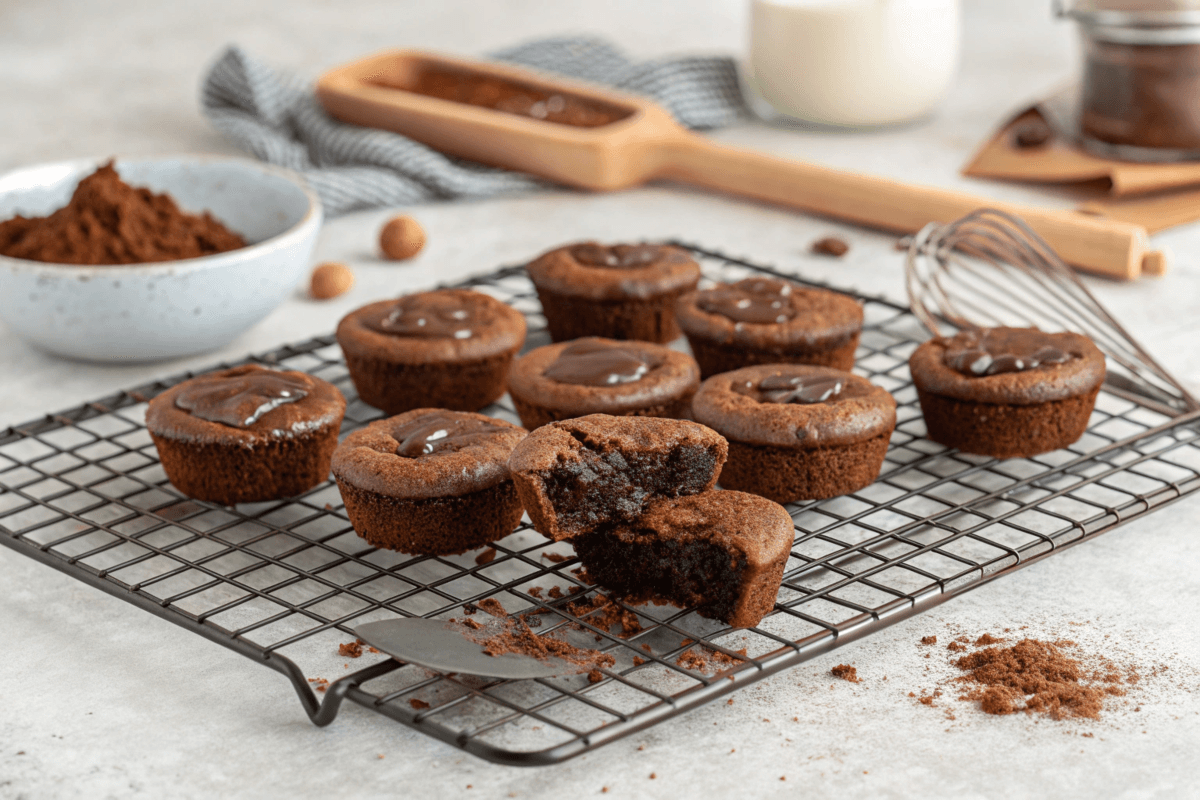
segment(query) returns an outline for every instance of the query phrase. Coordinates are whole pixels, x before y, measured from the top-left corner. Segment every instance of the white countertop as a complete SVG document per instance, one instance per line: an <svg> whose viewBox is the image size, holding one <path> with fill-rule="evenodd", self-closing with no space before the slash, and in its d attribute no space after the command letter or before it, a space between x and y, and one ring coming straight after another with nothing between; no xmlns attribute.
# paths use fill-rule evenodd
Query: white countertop
<svg viewBox="0 0 1200 800"><path fill-rule="evenodd" d="M1200 642L1195 635L1200 584L1200 498L1193 497L733 696L563 765L531 770L493 766L347 703L330 728L313 728L281 676L13 553L0 548L0 653L7 677L0 685L0 797L328 796L363 795L563 797L593 795L608 785L612 796L835 794L848 797L1196 796L1195 752L1200 751ZM105 4L54 2L0 6L0 169L73 157L192 151L232 152L198 115L198 78L221 46L234 40L271 63L310 74L385 46L418 46L477 54L535 36L584 31L606 36L639 55L739 50L745 9L739 0L605 1L461 0L343 5L307 0L152 4L118 0ZM410 265L386 265L374 256L375 232L392 210L352 214L326 223L316 257L350 262L359 280L351 294L323 304L297 296L222 352L169 363L113 367L68 363L31 350L0 327L0 424L15 424L148 379L327 332L345 311L374 299L514 262L569 239L681 238L841 285L901 296L901 265L890 238L774 209L669 186L602 196L567 193L404 208L426 227L430 244ZM956 171L1004 113L1071 76L1075 55L1073 31L1050 21L1049 4L1036 0L967 0L963 73L946 105L920 125L869 133L786 130L751 124L713 134L720 139L838 166L1046 205L1066 203L1051 193L963 179ZM1168 676L1146 681L1095 724L989 716L951 698L932 710L910 699L950 673L944 656L925 660L916 640L929 633L994 631L1022 626L1039 639L1070 637L1089 649L1171 666ZM1118 318L1191 389L1200 391L1200 348L1196 347L1200 293L1200 225L1155 237L1176 255L1169 276L1128 285L1088 281ZM806 254L810 241L832 232L853 244L849 256L835 262ZM827 670L844 661L858 667L862 685L833 681Z"/></svg>

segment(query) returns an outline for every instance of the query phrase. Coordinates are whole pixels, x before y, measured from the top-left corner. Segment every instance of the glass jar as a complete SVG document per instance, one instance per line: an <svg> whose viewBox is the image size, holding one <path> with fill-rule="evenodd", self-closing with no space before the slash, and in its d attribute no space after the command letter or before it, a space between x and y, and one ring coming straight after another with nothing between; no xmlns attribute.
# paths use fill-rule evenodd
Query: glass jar
<svg viewBox="0 0 1200 800"><path fill-rule="evenodd" d="M1106 156L1135 161L1174 161L1200 158L1200 0L1086 0L1069 5L1056 4L1059 16L1072 18L1079 22L1084 62L1079 111L1079 125L1082 144L1088 149Z"/></svg>
<svg viewBox="0 0 1200 800"><path fill-rule="evenodd" d="M768 119L779 117L838 126L874 126L904 122L927 115L945 95L957 70L960 37L959 0L751 0L749 52L744 71L747 94L755 111Z"/></svg>

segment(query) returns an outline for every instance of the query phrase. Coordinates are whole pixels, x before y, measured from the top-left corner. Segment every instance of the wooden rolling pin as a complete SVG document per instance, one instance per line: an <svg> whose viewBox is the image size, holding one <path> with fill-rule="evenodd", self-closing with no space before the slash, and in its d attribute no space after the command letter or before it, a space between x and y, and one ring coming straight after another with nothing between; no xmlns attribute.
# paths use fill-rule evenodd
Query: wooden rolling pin
<svg viewBox="0 0 1200 800"><path fill-rule="evenodd" d="M624 189L657 179L669 179L746 196L895 233L914 233L930 222L950 222L982 207L998 208L1021 217L1049 242L1063 260L1083 270L1124 280L1165 271L1163 253L1149 250L1149 236L1142 226L1066 211L1041 209L993 201L954 191L911 185L883 178L837 170L717 144L681 128L665 110L649 100L514 67L413 51L390 51L338 68L322 76L316 94L332 116L353 123L395 131L449 154L537 175L566 184L594 190Z"/></svg>

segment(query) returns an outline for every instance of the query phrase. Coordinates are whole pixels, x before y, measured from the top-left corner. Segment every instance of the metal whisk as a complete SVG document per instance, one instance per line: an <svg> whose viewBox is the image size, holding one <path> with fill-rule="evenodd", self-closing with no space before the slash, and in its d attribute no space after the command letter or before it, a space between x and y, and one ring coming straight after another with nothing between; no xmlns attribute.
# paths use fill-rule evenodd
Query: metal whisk
<svg viewBox="0 0 1200 800"><path fill-rule="evenodd" d="M1049 331L1070 330L1088 335L1108 357L1107 389L1174 417L1200 408L1200 404L1127 333L1038 234L1018 217L996 210L982 209L949 224L930 223L911 239L906 258L906 285L912 311L933 335L943 335L942 324L958 329L1004 326L1038 328Z"/></svg>

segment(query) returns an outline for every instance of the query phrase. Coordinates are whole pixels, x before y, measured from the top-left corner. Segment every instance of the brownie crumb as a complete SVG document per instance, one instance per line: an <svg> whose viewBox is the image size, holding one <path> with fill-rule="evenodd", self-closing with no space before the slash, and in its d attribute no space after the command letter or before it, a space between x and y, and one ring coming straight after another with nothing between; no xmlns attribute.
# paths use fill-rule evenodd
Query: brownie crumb
<svg viewBox="0 0 1200 800"><path fill-rule="evenodd" d="M920 644L925 645L933 645L937 643L937 635L931 635L929 636L925 636L920 640Z"/></svg>
<svg viewBox="0 0 1200 800"><path fill-rule="evenodd" d="M556 553L544 552L540 556L553 563L561 563L570 559L570 556L568 556Z"/></svg>
<svg viewBox="0 0 1200 800"><path fill-rule="evenodd" d="M471 619L463 619L461 623L466 627L473 630L478 630L484 627L481 623L475 620Z"/></svg>
<svg viewBox="0 0 1200 800"><path fill-rule="evenodd" d="M351 658L359 658L363 653L362 645L358 641L339 644L338 651L339 655Z"/></svg>
<svg viewBox="0 0 1200 800"><path fill-rule="evenodd" d="M825 255L839 258L845 255L850 249L848 244L844 241L835 237L824 237L812 243L811 250L814 254Z"/></svg>
<svg viewBox="0 0 1200 800"><path fill-rule="evenodd" d="M409 703L412 708L416 710L422 710L430 708L431 706L428 702L415 698L410 698Z"/></svg>
<svg viewBox="0 0 1200 800"><path fill-rule="evenodd" d="M479 609L495 617L507 617L508 613L500 603L494 598L486 598L477 604Z"/></svg>
<svg viewBox="0 0 1200 800"><path fill-rule="evenodd" d="M995 637L988 633L984 633L975 640L974 645L978 647L996 644L1004 641L1004 639L1000 637Z"/></svg>
<svg viewBox="0 0 1200 800"><path fill-rule="evenodd" d="M952 652L963 652L967 650L966 646L956 641L952 641L947 645L947 649Z"/></svg>
<svg viewBox="0 0 1200 800"><path fill-rule="evenodd" d="M853 683L858 683L862 680L857 676L857 672L856 668L850 665L842 664L832 668L831 672L834 677Z"/></svg>
<svg viewBox="0 0 1200 800"><path fill-rule="evenodd" d="M532 597L539 599L542 597L543 590L542 587L536 586L528 589L527 594Z"/></svg>
<svg viewBox="0 0 1200 800"><path fill-rule="evenodd" d="M633 656L632 662L634 666L640 666L646 663L646 659L644 659L638 656Z"/></svg>
<svg viewBox="0 0 1200 800"><path fill-rule="evenodd" d="M598 669L593 669L588 672L587 677L589 683L594 684L603 680L603 675Z"/></svg>
<svg viewBox="0 0 1200 800"><path fill-rule="evenodd" d="M935 705L934 701L934 697L929 695L918 698L918 702L924 705L933 707Z"/></svg>
<svg viewBox="0 0 1200 800"><path fill-rule="evenodd" d="M483 565L491 562L497 557L497 550L493 547L489 547L476 556L475 561L476 565Z"/></svg>
<svg viewBox="0 0 1200 800"><path fill-rule="evenodd" d="M554 599L560 599L565 596L560 586L554 586L549 589L548 593L548 597Z"/></svg>

